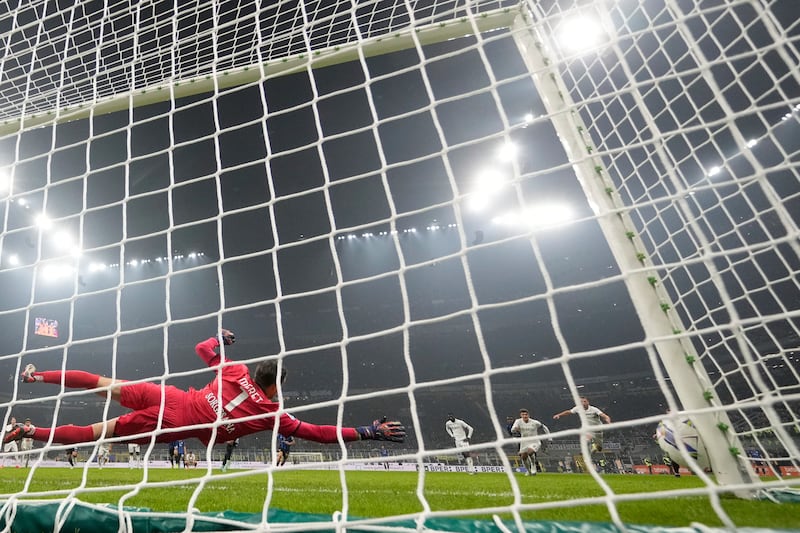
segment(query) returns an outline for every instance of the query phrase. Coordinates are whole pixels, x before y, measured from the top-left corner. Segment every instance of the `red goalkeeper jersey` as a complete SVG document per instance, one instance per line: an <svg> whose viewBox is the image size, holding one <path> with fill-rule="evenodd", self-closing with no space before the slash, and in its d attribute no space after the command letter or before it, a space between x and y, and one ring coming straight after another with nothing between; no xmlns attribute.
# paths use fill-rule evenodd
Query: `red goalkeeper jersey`
<svg viewBox="0 0 800 533"><path fill-rule="evenodd" d="M190 401L186 403L191 412L187 414L190 419L212 422L221 419L224 423L218 427L215 441L219 443L228 441L257 432L276 429L284 435L293 435L301 422L286 412L280 414L278 428L274 416L262 416L277 412L279 404L271 400L252 379L247 366L242 364L218 366L223 362L222 355L214 351L219 345L218 339L212 337L196 345L195 351L206 363L209 367L216 367L217 378L200 390L189 389ZM212 428L202 428L194 435L206 445L212 437ZM262 415L249 420L233 421L237 419L254 416Z"/></svg>
<svg viewBox="0 0 800 533"><path fill-rule="evenodd" d="M197 438L206 446L213 438L217 444L258 432L278 430L281 434L323 443L336 443L340 436L345 441L359 440L359 434L356 428L339 428L329 425L319 425L302 422L285 412L277 415L279 404L272 401L252 379L246 366L242 364L224 365L221 355L214 350L219 347L219 341L214 337L196 345L196 352L208 365L217 371L217 378L200 390L190 388L187 392L170 385L165 387L152 383L134 383L122 385L120 393L120 405L134 410L117 418L114 436L131 436L154 431L160 423L162 428L177 429L181 430L161 433L156 438L157 442L169 442L182 439ZM216 438L213 434L214 427L186 428L200 424L210 424L218 421L222 422L216 428ZM148 443L149 436L133 438L131 442ZM276 415L279 423L276 428Z"/></svg>

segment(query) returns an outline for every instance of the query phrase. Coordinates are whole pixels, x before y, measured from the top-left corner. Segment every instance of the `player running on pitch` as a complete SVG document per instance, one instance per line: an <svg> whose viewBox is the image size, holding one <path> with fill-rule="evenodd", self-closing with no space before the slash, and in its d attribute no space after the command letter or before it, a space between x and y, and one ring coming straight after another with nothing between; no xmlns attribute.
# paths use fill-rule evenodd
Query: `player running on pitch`
<svg viewBox="0 0 800 533"><path fill-rule="evenodd" d="M549 430L546 425L539 421L531 418L527 409L521 409L519 412L520 418L516 419L510 430L511 435L518 434L521 439L519 447L519 455L523 464L527 470L525 476L536 475L537 471L537 452L541 449L542 441L538 434L541 428L545 434L549 435ZM547 439L552 443L552 438Z"/></svg>
<svg viewBox="0 0 800 533"><path fill-rule="evenodd" d="M557 420L562 417L572 414L577 414L582 411L586 417L588 425L594 427L601 427L605 421L606 425L611 423L611 418L597 407L590 405L587 397L580 397L581 405L565 410L554 415L553 419ZM602 431L597 431L591 430L586 434L586 438L591 445L591 453L598 453L602 451L603 447L603 436Z"/></svg>
<svg viewBox="0 0 800 533"><path fill-rule="evenodd" d="M335 443L340 432L345 442L368 439L403 442L406 434L403 425L396 421L376 420L370 425L355 427L342 427L305 423L285 412L278 414L279 404L272 399L277 395L278 362L274 360L259 362L252 377L245 364L227 364L223 354L215 351L222 341L227 347L235 343L235 336L231 331L223 329L219 337L212 337L196 345L195 352L210 367L216 369L217 377L202 389L185 391L176 387L150 383L133 383L76 370L38 372L33 365L27 365L22 375L22 382L61 384L68 388L98 389L97 394L106 398L109 389L112 398L133 411L119 417L85 426L66 425L53 428L35 428L31 432L18 425L4 436L4 444L27 437L42 441L51 440L56 443L71 444L90 442L105 437L123 437L156 431L162 412L161 429L187 428L178 431L158 433L156 442L169 442L180 439L197 438L206 446L212 439L220 443L258 432L275 430L287 435L322 443ZM129 442L148 443L150 436L139 436ZM199 424L216 425L216 436L212 427L185 428ZM285 366L280 374L281 384L286 376ZM255 415L263 415L249 420L236 420Z"/></svg>

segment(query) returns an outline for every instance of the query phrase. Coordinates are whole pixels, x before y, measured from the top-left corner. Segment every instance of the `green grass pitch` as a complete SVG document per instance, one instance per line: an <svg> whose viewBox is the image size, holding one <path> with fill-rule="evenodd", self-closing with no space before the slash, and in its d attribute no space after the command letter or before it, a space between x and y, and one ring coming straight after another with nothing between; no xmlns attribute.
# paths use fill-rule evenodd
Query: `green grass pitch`
<svg viewBox="0 0 800 533"><path fill-rule="evenodd" d="M25 499L62 498L77 490L81 501L149 508L154 511L187 512L192 495L201 487L194 506L201 512L230 511L260 514L264 507L270 478L266 471L229 471L225 476L217 470L200 485L206 469L186 470L152 469L145 471L120 468L99 469L92 467L86 473L85 483L83 468L37 468L28 487L24 489L29 469L0 469L0 497L4 500L15 494ZM682 527L697 523L713 526L723 526L707 495L676 496L674 491L702 489L702 482L694 476L683 477L631 475L609 475L603 477L615 494L633 496L645 494L653 497L618 502L616 506L623 521L628 524ZM515 476L520 498L518 507L523 520L610 522L611 515L603 499L604 491L591 476L582 474L540 474L534 477ZM432 511L462 510L461 518L490 518L498 509L515 505L515 495L511 480L504 474L426 473L422 493ZM345 475L349 516L378 517L418 513L424 509L417 492L420 477L412 472L349 471ZM270 507L303 513L330 514L343 508L343 493L339 471L281 470L273 474ZM767 501L748 501L722 495L720 504L738 527L797 528L800 524L800 504L778 504ZM498 513L501 519L512 519L511 513ZM524 508L535 504L535 509Z"/></svg>

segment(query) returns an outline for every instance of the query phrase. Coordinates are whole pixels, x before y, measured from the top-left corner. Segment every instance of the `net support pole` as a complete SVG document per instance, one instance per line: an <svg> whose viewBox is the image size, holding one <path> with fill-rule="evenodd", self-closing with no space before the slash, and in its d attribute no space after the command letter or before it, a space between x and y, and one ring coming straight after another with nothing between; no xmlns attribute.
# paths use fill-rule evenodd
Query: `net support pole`
<svg viewBox="0 0 800 533"><path fill-rule="evenodd" d="M698 358L693 357L691 343L682 336L678 318L669 304L668 296L656 277L632 222L605 171L600 158L595 155L591 142L559 73L550 60L552 47L543 33L537 30L533 13L522 10L512 24L511 31L549 116L618 265L644 331L646 343L652 344L670 378L676 394L684 409L690 412L692 421L709 452L709 461L717 482L725 486L740 486L732 493L743 498L752 498L754 494L748 486L756 481L755 474L733 429L727 413L721 405L715 405L709 378Z"/></svg>

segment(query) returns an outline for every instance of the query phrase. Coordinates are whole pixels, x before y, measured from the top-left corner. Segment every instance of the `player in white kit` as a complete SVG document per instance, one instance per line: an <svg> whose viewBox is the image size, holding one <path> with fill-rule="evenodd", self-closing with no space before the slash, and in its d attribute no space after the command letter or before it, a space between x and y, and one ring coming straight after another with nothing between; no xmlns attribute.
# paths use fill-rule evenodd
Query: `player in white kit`
<svg viewBox="0 0 800 533"><path fill-rule="evenodd" d="M448 415L446 426L446 431L454 440L456 448L466 448L470 444L469 440L473 433L473 427L462 420L456 418L452 413ZM470 451L464 451L462 454L466 461L468 471L470 475L476 474L476 471Z"/></svg>
<svg viewBox="0 0 800 533"><path fill-rule="evenodd" d="M597 407L590 405L587 397L580 397L581 405L563 411L554 415L553 419L557 420L562 417L572 414L576 414L583 413L589 426L600 428L604 423L611 424L611 418L605 413ZM603 435L602 430L599 431L591 430L585 434L585 437L591 445L591 453L598 453L602 452L603 446Z"/></svg>
<svg viewBox="0 0 800 533"><path fill-rule="evenodd" d="M129 468L141 468L141 448L140 444L130 443L128 444L129 460Z"/></svg>
<svg viewBox="0 0 800 533"><path fill-rule="evenodd" d="M98 467L101 468L107 464L110 458L111 444L106 442L101 442L98 446L97 455L97 459Z"/></svg>
<svg viewBox="0 0 800 533"><path fill-rule="evenodd" d="M514 423L511 429L512 434L518 433L520 437L519 455L523 465L527 468L526 476L537 474L537 461L536 454L541 449L542 443L542 439L539 435L540 430L549 436L549 430L546 425L539 421L531 418L527 409L521 409L519 413L520 417Z"/></svg>

